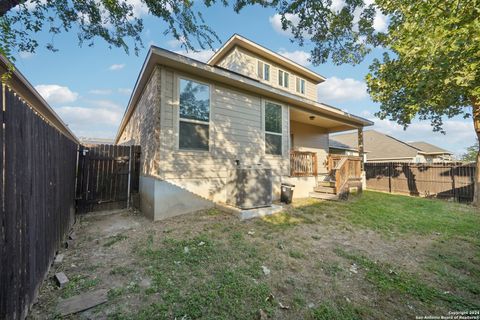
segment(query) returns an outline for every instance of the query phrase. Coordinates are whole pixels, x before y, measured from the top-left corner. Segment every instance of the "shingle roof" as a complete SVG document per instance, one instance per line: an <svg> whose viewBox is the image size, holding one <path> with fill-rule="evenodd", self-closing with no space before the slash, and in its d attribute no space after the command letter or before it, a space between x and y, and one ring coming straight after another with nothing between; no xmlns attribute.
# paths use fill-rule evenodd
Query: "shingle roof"
<svg viewBox="0 0 480 320"><path fill-rule="evenodd" d="M376 159L385 159L408 158L417 156L419 149L388 135L379 132L374 130L364 131L364 148L368 155L369 160ZM349 133L330 136L330 147L334 148L340 145L345 145L352 149L358 150L358 137L356 132Z"/></svg>
<svg viewBox="0 0 480 320"><path fill-rule="evenodd" d="M409 142L410 145L426 153L438 153L447 154L451 154L453 153L449 151L436 146L423 141L418 141L416 142Z"/></svg>

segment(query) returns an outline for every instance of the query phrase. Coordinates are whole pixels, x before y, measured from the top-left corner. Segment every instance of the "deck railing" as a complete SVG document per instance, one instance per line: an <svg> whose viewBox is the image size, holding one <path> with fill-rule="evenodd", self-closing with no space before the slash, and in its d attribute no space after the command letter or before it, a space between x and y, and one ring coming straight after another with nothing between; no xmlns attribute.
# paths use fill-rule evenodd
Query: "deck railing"
<svg viewBox="0 0 480 320"><path fill-rule="evenodd" d="M328 169L331 175L335 176L335 186L337 194L341 194L345 192L349 185L349 181L353 180L357 180L361 178L361 164L362 158L353 156L329 155L328 160Z"/></svg>
<svg viewBox="0 0 480 320"><path fill-rule="evenodd" d="M318 165L317 154L314 152L292 151L290 153L290 174L292 177L307 176L317 176L318 172Z"/></svg>

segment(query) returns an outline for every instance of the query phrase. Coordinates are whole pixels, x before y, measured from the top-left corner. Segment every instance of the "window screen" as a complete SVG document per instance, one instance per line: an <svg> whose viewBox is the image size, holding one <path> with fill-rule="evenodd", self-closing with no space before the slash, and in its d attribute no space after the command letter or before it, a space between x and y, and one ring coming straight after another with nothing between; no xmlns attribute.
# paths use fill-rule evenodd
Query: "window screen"
<svg viewBox="0 0 480 320"><path fill-rule="evenodd" d="M180 79L179 112L180 119L179 128L179 149L206 150L208 151L209 147L209 124L210 102L210 89L208 85L199 83L191 80Z"/></svg>
<svg viewBox="0 0 480 320"><path fill-rule="evenodd" d="M281 155L282 153L282 106L273 103L267 102L265 104L265 150L266 154Z"/></svg>

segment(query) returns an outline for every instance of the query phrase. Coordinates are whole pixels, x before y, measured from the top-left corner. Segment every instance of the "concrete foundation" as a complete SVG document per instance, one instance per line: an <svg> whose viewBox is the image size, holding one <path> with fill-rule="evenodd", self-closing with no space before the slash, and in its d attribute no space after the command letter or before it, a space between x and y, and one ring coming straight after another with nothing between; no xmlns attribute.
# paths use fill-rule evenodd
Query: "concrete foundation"
<svg viewBox="0 0 480 320"><path fill-rule="evenodd" d="M149 177L140 176L140 209L146 216L155 221L164 219L170 217L193 212L195 211L209 209L215 206L214 202L203 198L187 190L168 182Z"/></svg>
<svg viewBox="0 0 480 320"><path fill-rule="evenodd" d="M316 177L283 177L282 182L293 184L296 186L293 193L293 198L307 198L317 185L317 181L323 181L325 177L324 175L320 175Z"/></svg>
<svg viewBox="0 0 480 320"><path fill-rule="evenodd" d="M206 209L213 208L216 203L226 203L226 187L224 179L172 179L167 181L145 176L140 176L140 210L149 218L153 220L159 220L170 217ZM295 185L293 198L307 198L316 186L318 181L322 181L325 176L311 177L300 177L274 176L272 179L273 188L272 193L272 199L275 201L280 199L280 187L282 182L293 184ZM263 215L265 213L252 212L253 216ZM246 213L247 217L251 213Z"/></svg>

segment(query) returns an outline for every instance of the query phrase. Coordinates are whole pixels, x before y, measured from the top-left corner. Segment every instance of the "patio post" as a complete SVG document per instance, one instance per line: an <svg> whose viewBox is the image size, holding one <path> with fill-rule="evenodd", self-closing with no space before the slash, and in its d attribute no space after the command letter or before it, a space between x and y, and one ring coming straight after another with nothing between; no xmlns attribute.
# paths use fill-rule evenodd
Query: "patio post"
<svg viewBox="0 0 480 320"><path fill-rule="evenodd" d="M364 154L364 148L363 131L363 127L359 127L357 130L358 136L358 151L359 155L361 158L361 163L360 161L361 167L361 168L362 189L366 189L366 176L364 168L364 163L365 159Z"/></svg>

